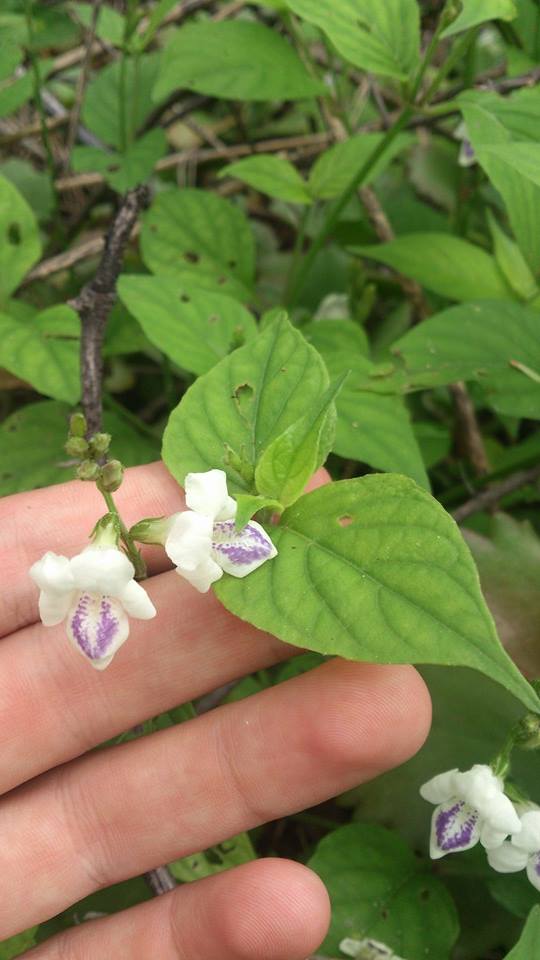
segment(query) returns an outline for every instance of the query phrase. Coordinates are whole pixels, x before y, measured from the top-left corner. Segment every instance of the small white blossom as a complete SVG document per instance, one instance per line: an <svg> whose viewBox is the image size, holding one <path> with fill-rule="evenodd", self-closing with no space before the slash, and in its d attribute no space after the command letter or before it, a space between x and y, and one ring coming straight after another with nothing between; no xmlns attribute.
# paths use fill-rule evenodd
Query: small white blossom
<svg viewBox="0 0 540 960"><path fill-rule="evenodd" d="M488 861L495 870L502 873L508 873L526 870L528 878L535 888L540 891L540 809L527 809L520 817L521 829L517 834L513 834L510 839L495 849L488 851Z"/></svg>
<svg viewBox="0 0 540 960"><path fill-rule="evenodd" d="M225 472L220 470L211 470L206 472L188 474L185 481L186 503L189 509L170 517L168 534L165 543L165 550L177 568L177 572L201 592L205 592L226 572L236 577L244 577L277 555L277 550L263 527L252 519L241 531L236 530L235 519L237 504L228 494Z"/></svg>
<svg viewBox="0 0 540 960"><path fill-rule="evenodd" d="M371 938L359 940L351 938L345 938L340 942L339 947L340 951L348 957L354 958L354 960L403 960L395 954L392 949L383 943L370 939Z"/></svg>
<svg viewBox="0 0 540 960"><path fill-rule="evenodd" d="M430 854L433 859L438 859L448 853L464 851L480 842L487 850L501 845L508 835L519 832L520 828L519 817L512 803L504 793L504 783L489 766L477 764L465 773L455 769L436 776L421 787L420 792L424 799L436 805L432 820Z"/></svg>
<svg viewBox="0 0 540 960"><path fill-rule="evenodd" d="M95 542L71 559L49 551L30 568L30 575L40 589L39 606L41 620L45 626L54 626L66 620L67 635L73 645L97 669L102 670L109 665L114 655L129 635L128 615L138 619L152 619L156 614L156 610L144 588L134 580L134 567L126 555L115 544Z"/></svg>
<svg viewBox="0 0 540 960"><path fill-rule="evenodd" d="M477 163L476 154L468 135L468 131L465 123L462 121L458 126L454 132L454 137L461 142L460 151L458 159L458 164L463 167L467 167L472 166Z"/></svg>

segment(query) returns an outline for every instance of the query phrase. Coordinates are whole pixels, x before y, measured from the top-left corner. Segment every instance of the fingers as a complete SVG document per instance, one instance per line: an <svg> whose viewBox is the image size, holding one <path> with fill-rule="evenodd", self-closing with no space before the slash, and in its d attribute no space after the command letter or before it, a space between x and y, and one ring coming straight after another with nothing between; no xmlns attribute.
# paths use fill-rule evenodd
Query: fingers
<svg viewBox="0 0 540 960"><path fill-rule="evenodd" d="M179 889L175 892L109 918L84 924L54 939L27 955L34 960L88 960L95 957L120 957L124 960L147 960L151 957L167 960L302 960L318 947L326 934L329 921L328 895L322 883L315 874L298 864L276 860L262 860Z"/></svg>
<svg viewBox="0 0 540 960"><path fill-rule="evenodd" d="M0 898L0 938L50 917L93 890L211 845L238 832L320 802L398 764L418 749L428 732L430 702L422 680L412 668L331 662L316 670L246 700L219 709L186 724L112 750L95 753L36 780L4 797L0 804L0 877L5 885Z"/></svg>
<svg viewBox="0 0 540 960"><path fill-rule="evenodd" d="M2 534L0 545L0 567L2 571L2 590L0 598L0 636L5 636L12 631L37 620L37 591L28 576L29 567L48 550L70 556L79 552L85 546L95 523L106 511L103 499L93 483L73 482L8 497L0 501L0 527ZM161 516L184 509L183 492L161 462L126 470L125 479L115 498L122 515L128 526L146 516ZM151 549L148 554L152 573L170 566L162 550Z"/></svg>
<svg viewBox="0 0 540 960"><path fill-rule="evenodd" d="M152 578L145 584L159 612L156 621L134 621L129 639L106 672L98 673L89 667L67 641L63 625L48 629L37 623L3 639L0 645L0 787L0 794L50 768L71 759L151 717L200 696L246 674L271 665L294 654L297 650L231 616L212 594L200 595L173 571Z"/></svg>

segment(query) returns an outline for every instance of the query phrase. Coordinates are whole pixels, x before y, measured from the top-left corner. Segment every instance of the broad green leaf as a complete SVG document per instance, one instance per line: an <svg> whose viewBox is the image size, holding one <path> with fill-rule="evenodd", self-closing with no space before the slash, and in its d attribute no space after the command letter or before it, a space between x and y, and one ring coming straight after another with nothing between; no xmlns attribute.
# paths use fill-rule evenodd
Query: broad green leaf
<svg viewBox="0 0 540 960"><path fill-rule="evenodd" d="M384 396L361 389L374 367L366 356L369 346L363 329L355 322L337 321L316 321L303 328L304 334L321 354L332 377L336 377L349 369L352 373L336 400L338 418L333 451L342 457L366 463L378 470L404 473L429 490L429 482L418 445L404 401L400 396Z"/></svg>
<svg viewBox="0 0 540 960"><path fill-rule="evenodd" d="M43 171L36 170L34 166L21 158L17 157L0 164L0 175L7 178L19 191L40 221L46 221L52 213L55 205L55 196L49 175Z"/></svg>
<svg viewBox="0 0 540 960"><path fill-rule="evenodd" d="M540 940L540 906L536 906L532 911L528 919L523 933L515 947L507 955L506 960L537 960Z"/></svg>
<svg viewBox="0 0 540 960"><path fill-rule="evenodd" d="M378 0L288 0L288 6L293 12L319 27L328 37L342 56L356 67L382 75L406 81L418 64L420 35L419 8L416 0L387 0L383 3Z"/></svg>
<svg viewBox="0 0 540 960"><path fill-rule="evenodd" d="M540 418L540 384L513 364L521 364L536 373L540 373L540 328L538 311L516 304L486 301L455 306L429 318L406 334L394 344L393 352L402 362L403 366L399 374L406 388L411 389L452 383L458 380L478 380L490 405L500 413L521 417Z"/></svg>
<svg viewBox="0 0 540 960"><path fill-rule="evenodd" d="M41 255L41 244L38 225L32 210L15 186L6 177L0 176L0 305L17 287L27 272Z"/></svg>
<svg viewBox="0 0 540 960"><path fill-rule="evenodd" d="M537 228L540 217L540 187L488 148L518 144L521 150L523 141L538 141L540 125L540 87L527 90L522 90L508 97L481 91L469 91L458 99L466 123L468 136L474 148L477 159L494 186L500 193L506 206L512 230L529 265L536 275L540 269L540 233Z"/></svg>
<svg viewBox="0 0 540 960"><path fill-rule="evenodd" d="M452 300L513 299L513 294L500 271L494 258L480 248L461 238L448 234L432 232L403 235L388 243L378 245L353 247L354 252L387 265L438 294Z"/></svg>
<svg viewBox="0 0 540 960"><path fill-rule="evenodd" d="M199 854L191 855L168 865L174 877L183 883L187 883L220 873L256 859L256 855L248 833L242 833L230 839Z"/></svg>
<svg viewBox="0 0 540 960"><path fill-rule="evenodd" d="M124 40L125 18L118 11L107 5L101 5L97 19L96 30L96 35L102 40L117 47L121 47ZM72 4L78 19L85 27L90 28L93 13L91 5L83 3Z"/></svg>
<svg viewBox="0 0 540 960"><path fill-rule="evenodd" d="M107 183L120 193L124 193L151 177L156 162L166 153L167 145L165 133L160 128L149 132L137 140L123 153L110 153L95 147L75 147L71 154L72 167L75 172L96 171L103 174Z"/></svg>
<svg viewBox="0 0 540 960"><path fill-rule="evenodd" d="M290 426L265 449L257 464L255 472L255 481L258 492L278 501L286 507L293 503L302 493L311 476L326 460L333 446L336 421L335 401L341 390L348 375L346 372L336 380L309 409L308 413Z"/></svg>
<svg viewBox="0 0 540 960"><path fill-rule="evenodd" d="M292 163L281 157L269 154L244 158L228 165L220 172L219 177L231 176L239 179L265 194L277 198L294 203L308 204L312 203L312 198L306 183Z"/></svg>
<svg viewBox="0 0 540 960"><path fill-rule="evenodd" d="M117 59L99 71L88 87L83 105L82 120L85 126L101 140L118 150L122 149L124 141L122 130L122 125L127 133L128 127L133 134L139 129L154 106L151 96L151 90L157 75L159 64L159 54L152 53L141 56L136 60L128 57L125 62L125 85L122 85L121 59Z"/></svg>
<svg viewBox="0 0 540 960"><path fill-rule="evenodd" d="M19 956L35 944L35 938L39 926L35 926L0 943L0 960L10 960Z"/></svg>
<svg viewBox="0 0 540 960"><path fill-rule="evenodd" d="M237 20L219 22L202 22L186 24L174 33L163 54L159 76L154 89L154 97L158 100L176 90L184 88L221 98L245 100L291 100L325 94L325 86L311 76L291 44L276 31L259 23Z"/></svg>
<svg viewBox="0 0 540 960"><path fill-rule="evenodd" d="M246 298L253 283L255 264L254 238L248 221L240 209L229 201L202 189L166 190L157 195L143 220L141 232L141 249L144 262L152 272L174 274L178 276L189 273L192 279L199 277L203 284L208 283L225 293L240 299Z"/></svg>
<svg viewBox="0 0 540 960"><path fill-rule="evenodd" d="M11 76L23 58L23 52L20 46L6 33L0 33L0 82Z"/></svg>
<svg viewBox="0 0 540 960"><path fill-rule="evenodd" d="M492 19L498 19L509 21L515 18L517 14L516 3L512 0L462 0L463 8L458 16L442 34L443 38L451 36L457 33L471 28Z"/></svg>
<svg viewBox="0 0 540 960"><path fill-rule="evenodd" d="M219 468L226 470L231 491L254 493L253 478L255 466L266 447L304 414L328 386L328 375L322 359L283 315L267 326L263 332L220 362L188 389L179 405L172 413L164 435L163 458L170 471L181 484L188 472Z"/></svg>
<svg viewBox="0 0 540 960"><path fill-rule="evenodd" d="M378 826L355 823L337 829L325 837L319 844L308 865L320 876L328 890L332 904L332 919L330 929L322 949L327 956L340 956L339 944L345 937L357 940L372 939L384 944L395 954L405 958L431 958L435 960L448 960L459 932L457 913L451 898L443 883L435 877L427 864L419 860L399 836Z"/></svg>
<svg viewBox="0 0 540 960"><path fill-rule="evenodd" d="M32 97L33 89L33 82L31 72L27 72L19 77L10 77L0 82L0 117L6 117L18 110L23 105Z"/></svg>
<svg viewBox="0 0 540 960"><path fill-rule="evenodd" d="M456 524L436 500L409 479L388 473L339 482L304 495L282 515L280 524L270 529L279 555L242 580L226 576L213 587L221 601L232 613L287 642L330 655L371 662L432 663L470 666L497 680L531 709L540 711L538 698L501 646L491 617L483 599L474 562Z"/></svg>
<svg viewBox="0 0 540 960"><path fill-rule="evenodd" d="M522 300L528 301L537 296L540 292L533 275L520 249L499 225L492 213L488 210L488 221L493 240L496 261L507 282Z"/></svg>
<svg viewBox="0 0 540 960"><path fill-rule="evenodd" d="M22 407L4 421L0 428L0 496L72 480L74 475L73 463L63 450L67 436L69 415L72 411L71 407L56 401L43 401ZM104 427L113 437L112 454L129 467L159 459L159 438L153 439L116 414L105 412Z"/></svg>
<svg viewBox="0 0 540 960"><path fill-rule="evenodd" d="M76 403L80 395L79 352L79 317L70 307L60 305L41 312L28 320L20 320L5 313L0 313L0 366L29 383L40 393L70 403Z"/></svg>
<svg viewBox="0 0 540 960"><path fill-rule="evenodd" d="M126 275L119 278L118 289L121 300L138 321L150 341L182 368L198 375L204 373L231 351L256 335L256 324L251 314L237 301L224 294L214 294L183 283L170 276L148 276Z"/></svg>
<svg viewBox="0 0 540 960"><path fill-rule="evenodd" d="M429 490L430 486L420 448L403 398L396 396L387 396L355 388L352 381L347 383L337 400L338 417L333 451L342 457L365 463L377 470L388 472L398 472L410 477L423 487Z"/></svg>
<svg viewBox="0 0 540 960"><path fill-rule="evenodd" d="M377 133L364 133L352 137L331 147L318 157L311 170L308 182L308 188L311 195L319 199L330 199L340 195L347 187L355 175L381 143L384 135ZM399 134L374 165L364 183L368 185L382 173L395 157L414 142L414 138L408 134Z"/></svg>
<svg viewBox="0 0 540 960"><path fill-rule="evenodd" d="M515 142L483 146L488 157L494 157L516 171L535 185L540 186L540 143L522 143Z"/></svg>

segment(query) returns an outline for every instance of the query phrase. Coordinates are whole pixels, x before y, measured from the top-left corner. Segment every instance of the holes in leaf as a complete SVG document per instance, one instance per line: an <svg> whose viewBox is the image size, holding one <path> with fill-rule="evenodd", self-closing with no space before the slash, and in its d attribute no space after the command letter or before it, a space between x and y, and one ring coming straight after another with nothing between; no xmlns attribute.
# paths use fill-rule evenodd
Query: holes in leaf
<svg viewBox="0 0 540 960"><path fill-rule="evenodd" d="M337 523L342 527L345 528L349 526L353 523L353 517L350 515L343 515L337 519Z"/></svg>
<svg viewBox="0 0 540 960"><path fill-rule="evenodd" d="M252 385L248 383L243 383L236 387L233 393L233 398L240 414L245 415L248 411L254 399L255 391Z"/></svg>
<svg viewBox="0 0 540 960"><path fill-rule="evenodd" d="M226 283L227 282L227 278L224 276L220 276L217 281L219 285L222 285Z"/></svg>
<svg viewBox="0 0 540 960"><path fill-rule="evenodd" d="M199 254L194 251L187 251L183 253L183 257L188 263L195 264L199 262L200 258Z"/></svg>
<svg viewBox="0 0 540 960"><path fill-rule="evenodd" d="M211 315L208 319L208 323L211 324L219 323L220 319L219 315Z"/></svg>
<svg viewBox="0 0 540 960"><path fill-rule="evenodd" d="M187 294L183 293L180 296L180 301L183 303L188 303L192 300L191 299Z"/></svg>
<svg viewBox="0 0 540 960"><path fill-rule="evenodd" d="M19 225L17 222L13 222L8 226L7 230L7 234L8 242L14 246L18 246L21 244L22 240L21 230Z"/></svg>
<svg viewBox="0 0 540 960"><path fill-rule="evenodd" d="M237 265L237 261L233 259L231 259L228 263L229 268L231 269L235 269Z"/></svg>
<svg viewBox="0 0 540 960"><path fill-rule="evenodd" d="M364 32L364 33L371 34L372 30L368 23L365 23L367 22L358 19L356 24L358 28Z"/></svg>
<svg viewBox="0 0 540 960"><path fill-rule="evenodd" d="M106 169L108 173L114 173L119 171L120 169L120 164L116 163L111 163L113 164L108 165Z"/></svg>

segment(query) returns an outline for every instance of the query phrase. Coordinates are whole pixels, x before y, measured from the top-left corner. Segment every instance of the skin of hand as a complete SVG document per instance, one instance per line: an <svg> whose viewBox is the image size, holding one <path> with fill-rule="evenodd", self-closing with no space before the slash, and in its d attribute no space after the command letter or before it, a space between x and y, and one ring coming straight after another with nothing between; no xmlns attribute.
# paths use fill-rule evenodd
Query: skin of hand
<svg viewBox="0 0 540 960"><path fill-rule="evenodd" d="M422 680L412 667L330 661L313 671L237 703L221 706L191 721L138 740L97 751L91 749L152 716L204 694L236 678L285 660L299 651L229 615L212 594L201 595L174 573L162 551L147 549L150 579L144 584L159 611L156 620L132 622L130 638L105 673L94 672L68 643L62 626L46 629L38 622L37 591L28 576L28 567L48 549L70 556L80 551L104 507L94 485L75 483L12 496L0 501L1 557L0 632L0 941L51 917L94 891L220 842L241 831L319 803L405 761L421 747L430 726L430 700ZM113 916L84 923L28 952L32 960L100 960L104 957L147 960L303 960L320 945L329 924L329 901L321 881L303 865L278 859L263 859L198 882ZM159 516L183 509L182 492L161 464L130 469L116 499L127 525L145 516ZM321 471L311 486L329 481Z"/></svg>

